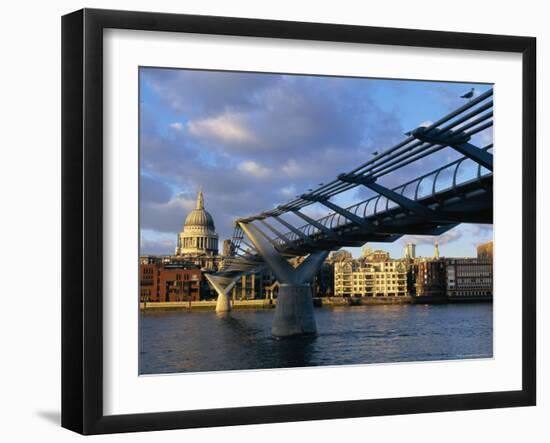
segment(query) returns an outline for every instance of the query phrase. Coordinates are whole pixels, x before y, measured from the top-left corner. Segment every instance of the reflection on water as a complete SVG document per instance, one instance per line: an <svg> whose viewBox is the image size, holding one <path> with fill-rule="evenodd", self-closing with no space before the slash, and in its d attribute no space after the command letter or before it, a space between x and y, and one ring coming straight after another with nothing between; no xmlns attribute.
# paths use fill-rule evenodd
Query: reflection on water
<svg viewBox="0 0 550 443"><path fill-rule="evenodd" d="M492 357L492 303L476 304L362 306L364 307L321 308L315 310L318 332L316 337L274 340L270 333L274 310L239 310L221 316L212 311L201 312L169 311L140 313L140 374L294 367L456 359Z"/></svg>

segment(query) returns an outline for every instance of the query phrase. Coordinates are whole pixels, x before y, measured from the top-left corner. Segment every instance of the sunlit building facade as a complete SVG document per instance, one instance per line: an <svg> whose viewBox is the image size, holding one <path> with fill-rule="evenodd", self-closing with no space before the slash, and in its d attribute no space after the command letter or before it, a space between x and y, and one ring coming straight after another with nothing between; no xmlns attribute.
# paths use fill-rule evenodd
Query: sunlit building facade
<svg viewBox="0 0 550 443"><path fill-rule="evenodd" d="M352 259L348 258L334 263L334 295L342 297L402 297L407 295L407 265L401 260L394 260L390 258L388 253L383 251L374 251L373 253L358 259Z"/></svg>
<svg viewBox="0 0 550 443"><path fill-rule="evenodd" d="M489 242L482 244L478 245L477 248L477 258L483 260L493 260L493 241L489 241Z"/></svg>

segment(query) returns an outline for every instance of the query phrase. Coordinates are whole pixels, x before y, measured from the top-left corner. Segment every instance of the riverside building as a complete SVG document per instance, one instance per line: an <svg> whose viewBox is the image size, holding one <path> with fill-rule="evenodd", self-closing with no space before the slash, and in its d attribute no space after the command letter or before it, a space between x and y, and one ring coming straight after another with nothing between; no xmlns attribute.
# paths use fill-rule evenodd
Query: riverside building
<svg viewBox="0 0 550 443"><path fill-rule="evenodd" d="M452 258L446 259L447 275L447 296L449 301L474 300L491 300L493 296L493 271L492 260L475 258Z"/></svg>
<svg viewBox="0 0 550 443"><path fill-rule="evenodd" d="M447 283L446 261L440 258L439 247L437 240L434 245L434 253L433 257L420 257L413 260L410 265L410 280L409 290L412 295L421 298L445 299L446 295Z"/></svg>
<svg viewBox="0 0 550 443"><path fill-rule="evenodd" d="M416 259L411 266L412 281L411 290L412 295L417 297L442 298L446 296L447 279L446 270L446 262L442 259L430 258L424 259Z"/></svg>
<svg viewBox="0 0 550 443"><path fill-rule="evenodd" d="M201 297L201 293L208 289L200 269L192 268L188 268L182 265L174 264L149 263L140 265L140 300L142 303L151 302L169 302L198 301Z"/></svg>
<svg viewBox="0 0 550 443"><path fill-rule="evenodd" d="M395 260L390 258L388 252L378 250L358 259L345 258L334 263L334 288L335 296L346 297L403 297L407 295L407 265L401 260Z"/></svg>

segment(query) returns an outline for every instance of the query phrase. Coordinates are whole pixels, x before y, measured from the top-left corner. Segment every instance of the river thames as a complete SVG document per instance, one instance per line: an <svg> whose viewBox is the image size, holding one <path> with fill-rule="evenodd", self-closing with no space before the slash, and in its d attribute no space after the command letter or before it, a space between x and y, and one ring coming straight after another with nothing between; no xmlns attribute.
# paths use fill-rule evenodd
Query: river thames
<svg viewBox="0 0 550 443"><path fill-rule="evenodd" d="M142 311L140 315L140 374L150 374L317 366L485 358L493 356L492 303L477 303L471 304L358 306L335 308L316 308L315 312L318 332L316 337L275 340L271 338L271 325L274 309L235 310L227 317L218 317L214 311Z"/></svg>

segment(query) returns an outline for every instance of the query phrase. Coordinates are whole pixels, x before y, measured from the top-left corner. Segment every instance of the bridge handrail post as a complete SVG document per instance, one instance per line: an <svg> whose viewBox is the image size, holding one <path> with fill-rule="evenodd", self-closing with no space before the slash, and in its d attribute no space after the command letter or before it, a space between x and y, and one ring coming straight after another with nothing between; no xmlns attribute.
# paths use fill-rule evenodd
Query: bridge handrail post
<svg viewBox="0 0 550 443"><path fill-rule="evenodd" d="M378 195L377 199L376 197L376 202L374 207L374 211L373 215L377 215L378 213L378 205L379 201L382 196L380 195Z"/></svg>
<svg viewBox="0 0 550 443"><path fill-rule="evenodd" d="M432 187L432 196L434 196L436 192L436 186L437 180L441 172L444 168L440 168L436 173L433 180Z"/></svg>
<svg viewBox="0 0 550 443"><path fill-rule="evenodd" d="M452 188L456 193L456 180L458 171L460 166L464 160L468 157L464 157L458 161L453 175L453 180Z"/></svg>

